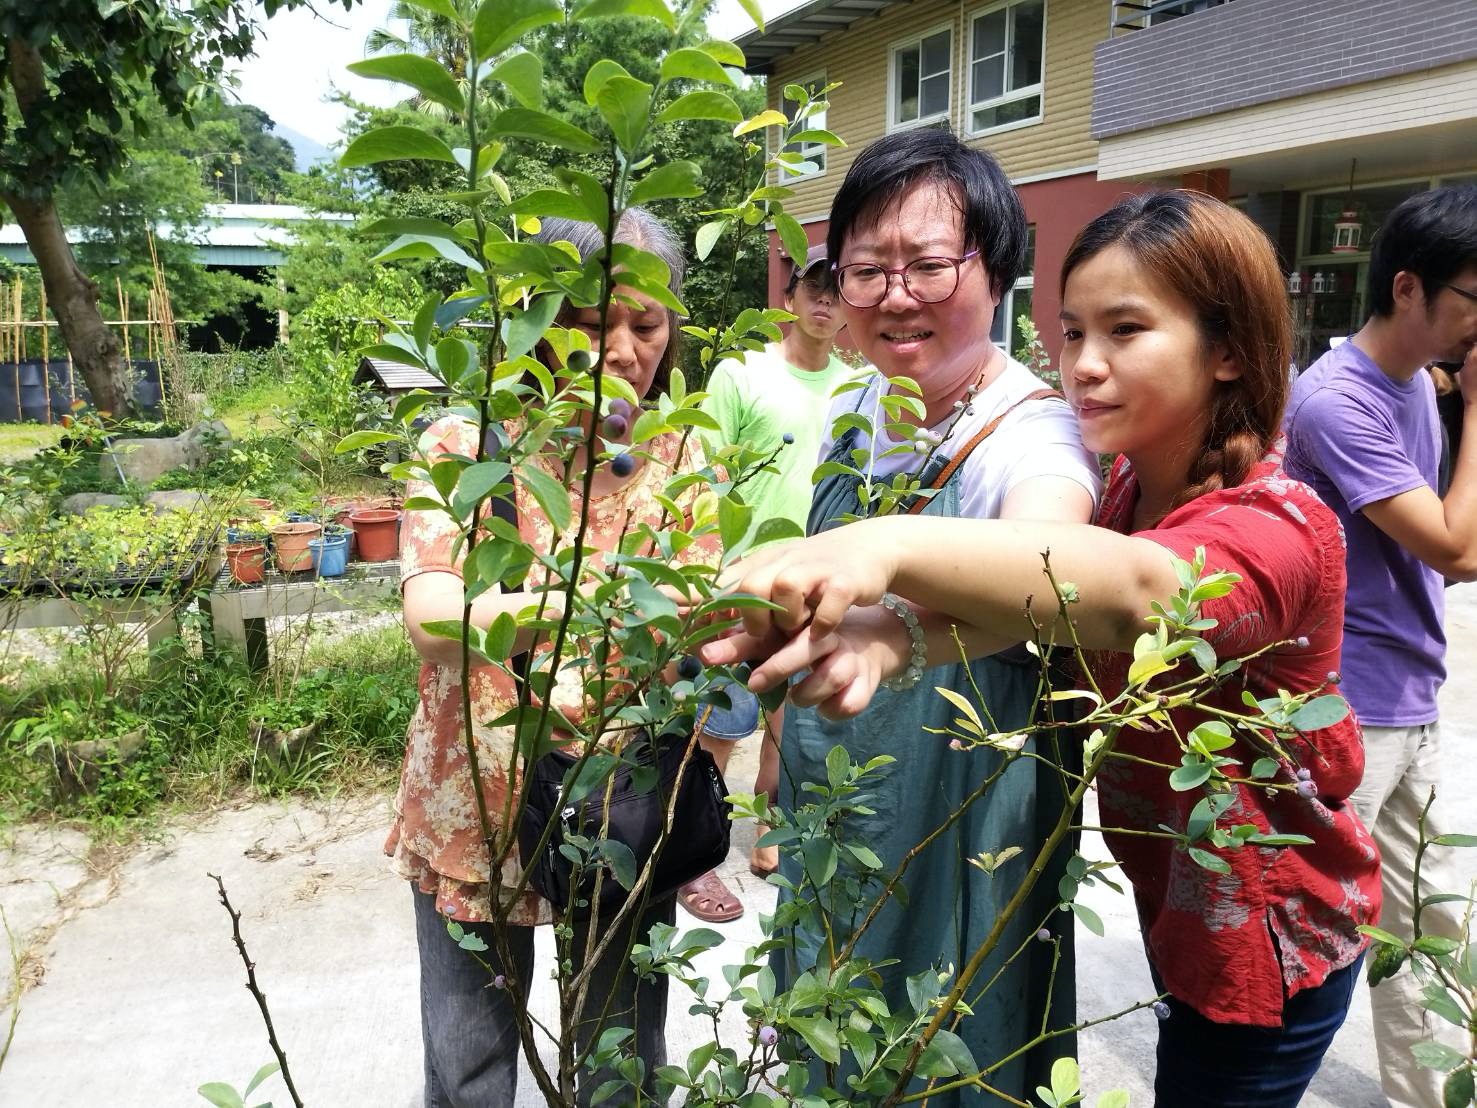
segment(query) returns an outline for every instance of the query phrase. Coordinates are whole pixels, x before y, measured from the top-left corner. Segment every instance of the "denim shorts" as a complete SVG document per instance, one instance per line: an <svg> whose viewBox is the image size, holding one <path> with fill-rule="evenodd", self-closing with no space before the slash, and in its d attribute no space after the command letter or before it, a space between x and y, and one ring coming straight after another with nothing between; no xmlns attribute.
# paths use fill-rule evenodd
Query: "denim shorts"
<svg viewBox="0 0 1477 1108"><path fill-rule="evenodd" d="M755 731L759 724L759 704L757 696L741 685L726 680L721 683L715 683L714 687L726 693L731 703L728 708L716 703L702 726L703 734L716 739L733 741L747 737Z"/></svg>

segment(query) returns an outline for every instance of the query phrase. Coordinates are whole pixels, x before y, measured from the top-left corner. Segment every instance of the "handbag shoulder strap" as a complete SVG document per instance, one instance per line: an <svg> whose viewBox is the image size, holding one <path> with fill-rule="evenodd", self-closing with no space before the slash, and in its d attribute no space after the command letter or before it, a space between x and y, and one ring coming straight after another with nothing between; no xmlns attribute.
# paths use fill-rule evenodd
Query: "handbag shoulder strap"
<svg viewBox="0 0 1477 1108"><path fill-rule="evenodd" d="M1007 408L987 423L970 439L961 448L939 472L928 487L935 490L943 487L976 447L989 437L1016 408L1027 402L1051 398L1064 398L1060 391L1044 388L1032 392L1010 404ZM907 509L907 514L919 514L931 498L918 497Z"/></svg>

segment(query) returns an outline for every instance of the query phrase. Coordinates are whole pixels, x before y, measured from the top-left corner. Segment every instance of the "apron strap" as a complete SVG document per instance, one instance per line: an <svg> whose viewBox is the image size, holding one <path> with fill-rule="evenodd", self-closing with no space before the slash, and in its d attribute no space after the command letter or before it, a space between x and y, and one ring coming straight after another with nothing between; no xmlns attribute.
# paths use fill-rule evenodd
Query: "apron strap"
<svg viewBox="0 0 1477 1108"><path fill-rule="evenodd" d="M938 473L928 487L935 490L943 487L976 447L992 434L1015 409L1026 402L1050 398L1064 399L1063 394L1054 389L1040 389L1018 399L978 431L950 460ZM907 514L918 514L924 509L931 498L917 496L907 510Z"/></svg>

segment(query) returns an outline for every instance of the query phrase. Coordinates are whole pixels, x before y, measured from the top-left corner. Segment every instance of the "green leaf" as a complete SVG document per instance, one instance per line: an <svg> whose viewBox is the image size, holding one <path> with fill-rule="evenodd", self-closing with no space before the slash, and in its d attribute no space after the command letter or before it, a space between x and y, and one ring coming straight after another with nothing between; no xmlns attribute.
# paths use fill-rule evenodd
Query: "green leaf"
<svg viewBox="0 0 1477 1108"><path fill-rule="evenodd" d="M669 53L662 61L660 77L663 82L684 78L734 86L736 82L726 68L705 49L692 47L684 47Z"/></svg>
<svg viewBox="0 0 1477 1108"><path fill-rule="evenodd" d="M335 454L343 454L381 443L398 440L399 435L394 433L375 431L357 431L349 434L339 441L335 448Z"/></svg>
<svg viewBox="0 0 1477 1108"><path fill-rule="evenodd" d="M1452 833L1435 836L1429 841L1434 845L1462 848L1472 848L1477 847L1477 835Z"/></svg>
<svg viewBox="0 0 1477 1108"><path fill-rule="evenodd" d="M496 617L486 633L485 646L488 657L503 660L511 658L517 632L517 625L515 617L510 612L502 612ZM479 546L479 551L487 547ZM490 544L495 546L504 544Z"/></svg>
<svg viewBox="0 0 1477 1108"><path fill-rule="evenodd" d="M488 460L468 466L460 475L452 502L454 511L459 518L466 518L474 505L485 497L501 482L507 477L510 467L505 460Z"/></svg>
<svg viewBox="0 0 1477 1108"><path fill-rule="evenodd" d="M1463 1054L1443 1043L1434 1040L1415 1044L1411 1048L1411 1053L1419 1065L1445 1073L1450 1071L1467 1060Z"/></svg>
<svg viewBox="0 0 1477 1108"><path fill-rule="evenodd" d="M629 205L644 205L656 200L700 196L704 191L700 183L702 171L696 163L683 160L662 165L649 173L634 186L629 198Z"/></svg>
<svg viewBox="0 0 1477 1108"><path fill-rule="evenodd" d="M1434 957L1445 955L1460 949L1461 945L1458 941L1444 936L1432 935L1423 935L1412 944L1412 949L1419 953Z"/></svg>
<svg viewBox="0 0 1477 1108"><path fill-rule="evenodd" d="M662 0L589 0L576 5L570 17L572 23L590 19L623 16L652 18L669 30L675 30L676 22L672 12Z"/></svg>
<svg viewBox="0 0 1477 1108"><path fill-rule="evenodd" d="M786 126L790 120L783 113L769 108L744 121L734 128L733 135L737 137L771 126Z"/></svg>
<svg viewBox="0 0 1477 1108"><path fill-rule="evenodd" d="M564 15L562 4L557 0L481 0L473 22L473 42L477 55L482 58L490 58L499 55L530 30L562 20Z"/></svg>
<svg viewBox="0 0 1477 1108"><path fill-rule="evenodd" d="M752 521L753 509L729 497L725 497L718 502L719 527L721 540L725 549L736 547L746 534Z"/></svg>
<svg viewBox="0 0 1477 1108"><path fill-rule="evenodd" d="M1077 1062L1073 1058L1065 1056L1056 1060L1053 1064L1050 1077L1052 1092L1058 1101L1064 1103L1080 1092L1080 1072Z"/></svg>
<svg viewBox="0 0 1477 1108"><path fill-rule="evenodd" d="M1172 663L1165 660L1161 650L1149 649L1138 655L1131 665L1127 677L1128 686L1140 685L1161 673L1175 668Z"/></svg>
<svg viewBox="0 0 1477 1108"><path fill-rule="evenodd" d="M571 519L571 509L568 492L560 482L535 465L531 464L519 471L517 479L532 495L556 530L561 532L568 529Z"/></svg>
<svg viewBox="0 0 1477 1108"><path fill-rule="evenodd" d="M743 113L733 99L726 94L715 90L698 90L684 94L666 106L656 117L656 123L667 123L685 120L716 120L724 122L736 122L744 120Z"/></svg>
<svg viewBox="0 0 1477 1108"><path fill-rule="evenodd" d="M638 875L638 866L634 853L627 844L616 839L606 839L601 844L601 853L608 864L617 883L624 889L629 891L633 886Z"/></svg>
<svg viewBox="0 0 1477 1108"><path fill-rule="evenodd" d="M650 115L652 86L633 77L613 76L602 84L596 96L596 105L621 150L631 157L635 156Z"/></svg>
<svg viewBox="0 0 1477 1108"><path fill-rule="evenodd" d="M761 33L765 26L762 10L758 0L739 0L740 5Z"/></svg>
<svg viewBox="0 0 1477 1108"><path fill-rule="evenodd" d="M1469 1108L1477 1098L1477 1083L1472 1066L1469 1065L1450 1074L1443 1085L1443 1108Z"/></svg>
<svg viewBox="0 0 1477 1108"><path fill-rule="evenodd" d="M412 234L400 236L373 257L374 262L408 258L427 259L439 257L470 270L481 270L481 265L473 256L453 241L445 238Z"/></svg>
<svg viewBox="0 0 1477 1108"><path fill-rule="evenodd" d="M340 158L340 165L347 168L371 165L393 160L430 160L458 164L455 156L450 148L440 139L415 127L405 126L390 126L367 132L353 141Z"/></svg>
<svg viewBox="0 0 1477 1108"><path fill-rule="evenodd" d="M754 541L755 547L771 542L803 537L804 533L803 528L792 519L785 517L772 517L763 521L756 530Z"/></svg>
<svg viewBox="0 0 1477 1108"><path fill-rule="evenodd" d="M789 1026L801 1036L820 1059L836 1065L840 1060L840 1043L837 1028L832 1021L822 1016L791 1016L788 1021Z"/></svg>
<svg viewBox="0 0 1477 1108"><path fill-rule="evenodd" d="M1289 721L1298 731L1308 732L1335 725L1347 717L1349 713L1349 706L1343 697L1337 694L1325 694L1312 699L1292 713Z"/></svg>
<svg viewBox="0 0 1477 1108"><path fill-rule="evenodd" d="M442 16L455 25L460 26L462 18L450 0L405 0L410 6Z"/></svg>
<svg viewBox="0 0 1477 1108"><path fill-rule="evenodd" d="M543 106L543 65L538 56L530 51L520 51L509 56L492 69L489 75L492 79L500 81L511 95L523 106L530 109L541 110Z"/></svg>
<svg viewBox="0 0 1477 1108"><path fill-rule="evenodd" d="M957 1035L944 1029L939 1029L921 1054L916 1072L918 1076L926 1078L946 1077L977 1072L978 1068L968 1047Z"/></svg>
<svg viewBox="0 0 1477 1108"><path fill-rule="evenodd" d="M740 68L744 67L746 60L742 50L731 41L715 39L703 43L697 44L695 48L707 54L720 64Z"/></svg>
<svg viewBox="0 0 1477 1108"><path fill-rule="evenodd" d="M1231 865L1224 859L1203 849L1196 847L1188 847L1188 853L1190 858L1203 868L1219 874L1231 874Z"/></svg>
<svg viewBox="0 0 1477 1108"><path fill-rule="evenodd" d="M1120 1089L1116 1089L1105 1092L1098 1098L1095 1108L1129 1108L1130 1100L1128 1092Z"/></svg>
<svg viewBox="0 0 1477 1108"><path fill-rule="evenodd" d="M553 293L536 297L525 310L510 319L506 327L505 340L507 358L515 358L534 349L553 322L564 300L563 294Z"/></svg>
<svg viewBox="0 0 1477 1108"><path fill-rule="evenodd" d="M1205 783L1211 775L1212 767L1210 763L1197 758L1176 769L1170 774L1169 783L1172 789L1183 792L1196 788Z"/></svg>
<svg viewBox="0 0 1477 1108"><path fill-rule="evenodd" d="M242 1093L243 1098L249 1096L261 1083L280 1069L280 1063L273 1061L263 1065L251 1079Z"/></svg>
<svg viewBox="0 0 1477 1108"><path fill-rule="evenodd" d="M413 53L374 57L351 63L346 67L353 73L368 78L395 81L412 87L424 97L459 113L465 109L465 98L450 72L434 60Z"/></svg>
<svg viewBox="0 0 1477 1108"><path fill-rule="evenodd" d="M1264 757L1258 759L1253 765L1249 777L1260 779L1269 779L1275 777L1280 767L1280 762L1274 758Z"/></svg>
<svg viewBox="0 0 1477 1108"><path fill-rule="evenodd" d="M518 137L537 141L579 153L594 153L600 149L600 144L594 137L580 128L560 118L544 112L524 107L506 108L496 116L492 123L492 132L499 137Z"/></svg>
<svg viewBox="0 0 1477 1108"><path fill-rule="evenodd" d="M1095 911L1073 900L1071 910L1087 929L1102 938L1105 934L1105 928L1102 920Z"/></svg>
<svg viewBox="0 0 1477 1108"><path fill-rule="evenodd" d="M586 101L591 107L595 106L599 90L610 79L617 76L632 76L627 69L618 63L608 58L600 58L587 71L583 82L582 91Z"/></svg>
<svg viewBox="0 0 1477 1108"><path fill-rule="evenodd" d="M1402 944L1397 945L1380 945L1369 960L1367 975L1368 984L1372 987L1395 975L1404 964L1409 954Z"/></svg>
<svg viewBox="0 0 1477 1108"><path fill-rule="evenodd" d="M701 261L706 260L711 253L718 240L729 225L729 221L725 218L706 223L699 227L695 237L695 247L697 258Z"/></svg>
<svg viewBox="0 0 1477 1108"><path fill-rule="evenodd" d="M776 210L774 214L774 222L785 248L786 252L797 266L804 264L809 250L809 243L803 228L795 218L782 211Z"/></svg>
<svg viewBox="0 0 1477 1108"><path fill-rule="evenodd" d="M835 874L838 857L836 845L833 840L822 836L818 836L805 841L801 851L806 875L810 882L818 888L825 888Z"/></svg>
<svg viewBox="0 0 1477 1108"><path fill-rule="evenodd" d="M234 1088L225 1083L217 1082L211 1082L199 1087L197 1091L199 1095L203 1097L217 1108L243 1108L243 1102L241 1097Z"/></svg>

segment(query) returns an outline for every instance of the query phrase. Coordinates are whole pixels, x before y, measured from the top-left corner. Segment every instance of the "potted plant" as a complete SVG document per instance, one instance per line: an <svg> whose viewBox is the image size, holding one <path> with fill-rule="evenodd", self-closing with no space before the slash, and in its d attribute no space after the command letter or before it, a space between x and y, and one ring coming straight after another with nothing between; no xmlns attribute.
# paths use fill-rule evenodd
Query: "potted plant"
<svg viewBox="0 0 1477 1108"><path fill-rule="evenodd" d="M321 537L322 525L316 522L302 521L292 521L279 524L270 530L278 567L284 573L304 572L313 567L312 553L309 545L312 540Z"/></svg>
<svg viewBox="0 0 1477 1108"><path fill-rule="evenodd" d="M384 508L376 508L356 511L349 516L354 530L360 559L369 562L380 562L394 560L398 554L398 526L401 514L399 510Z"/></svg>
<svg viewBox="0 0 1477 1108"><path fill-rule="evenodd" d="M264 697L255 704L249 714L249 732L257 755L266 759L275 766L298 767L313 744L329 711L333 677L327 671L318 670L299 676L274 695Z"/></svg>
<svg viewBox="0 0 1477 1108"><path fill-rule="evenodd" d="M309 544L314 570L321 577L339 577L345 572L349 556L349 547L353 531L341 525L331 523L324 525L324 532L321 537L310 540Z"/></svg>
<svg viewBox="0 0 1477 1108"><path fill-rule="evenodd" d="M228 541L225 549L227 562L232 579L239 584L255 584L263 581L266 557L266 547L265 542L243 537L237 541Z"/></svg>

